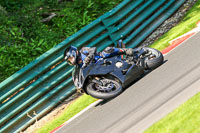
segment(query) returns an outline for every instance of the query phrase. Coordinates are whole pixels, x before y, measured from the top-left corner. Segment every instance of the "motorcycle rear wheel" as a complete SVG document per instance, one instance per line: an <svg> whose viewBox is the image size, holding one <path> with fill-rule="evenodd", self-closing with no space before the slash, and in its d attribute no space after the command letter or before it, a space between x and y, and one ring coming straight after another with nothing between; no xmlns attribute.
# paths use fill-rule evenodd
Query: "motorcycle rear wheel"
<svg viewBox="0 0 200 133"><path fill-rule="evenodd" d="M148 53L146 54L152 53L150 55L145 58L145 69L150 70L152 70L156 68L162 64L164 59L163 54L159 51L155 49L151 48L144 48L146 52L147 49Z"/></svg>
<svg viewBox="0 0 200 133"><path fill-rule="evenodd" d="M123 90L122 85L121 87L121 83L118 83L120 82L113 80L115 79L105 79L107 80L111 83L110 84L112 83L113 88L109 88L108 90L110 91L102 90L100 90L98 86L100 85L97 84L92 82L88 83L87 87L86 88L87 93L93 97L95 98L107 100L111 99L119 95ZM108 85L109 87L112 85Z"/></svg>

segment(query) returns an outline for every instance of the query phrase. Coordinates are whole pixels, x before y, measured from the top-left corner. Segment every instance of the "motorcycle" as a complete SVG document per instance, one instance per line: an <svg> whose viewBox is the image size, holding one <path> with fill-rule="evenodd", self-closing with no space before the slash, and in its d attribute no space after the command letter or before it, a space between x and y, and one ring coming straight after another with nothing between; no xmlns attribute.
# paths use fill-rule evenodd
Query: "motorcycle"
<svg viewBox="0 0 200 133"><path fill-rule="evenodd" d="M104 58L100 58L96 61L95 62L91 62L88 66L84 68L79 68L81 67L77 66L73 69L72 75L75 86L82 89L85 93L90 95L93 97L100 99L104 99L106 100L111 99L117 96L121 93L122 93L124 89L140 77L148 70L152 70L156 68L162 64L164 59L164 58L161 52L155 49L146 47L142 47L144 48L139 48L133 49L134 51L134 56L128 56L122 57L121 55L105 59Z"/></svg>

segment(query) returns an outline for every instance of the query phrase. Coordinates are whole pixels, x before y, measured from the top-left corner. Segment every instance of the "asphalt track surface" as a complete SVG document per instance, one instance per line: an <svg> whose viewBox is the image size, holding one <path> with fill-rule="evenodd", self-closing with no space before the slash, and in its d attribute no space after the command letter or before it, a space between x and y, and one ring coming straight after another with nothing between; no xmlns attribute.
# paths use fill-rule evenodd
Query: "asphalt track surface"
<svg viewBox="0 0 200 133"><path fill-rule="evenodd" d="M97 105L91 108L85 112L80 116L56 131L56 133L125 133L123 132L132 133L138 133L143 131L168 113L170 112L195 94L200 92L200 32L194 36L189 39L172 51L165 56L165 63L136 82L117 97L107 102L103 101Z"/></svg>

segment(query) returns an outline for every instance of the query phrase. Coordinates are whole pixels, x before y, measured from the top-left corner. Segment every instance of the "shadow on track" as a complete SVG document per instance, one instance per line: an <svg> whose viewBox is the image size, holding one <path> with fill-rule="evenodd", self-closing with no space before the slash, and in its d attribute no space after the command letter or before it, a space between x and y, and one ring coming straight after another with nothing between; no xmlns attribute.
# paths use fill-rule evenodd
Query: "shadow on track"
<svg viewBox="0 0 200 133"><path fill-rule="evenodd" d="M145 74L143 74L136 80L129 85L125 88L124 87L124 91L120 94L116 97L120 96L123 92L124 92L131 86L135 84L137 82L142 78L143 78L153 71L154 70L147 70L143 73ZM108 100L103 100L96 105L94 106L96 107L101 106L111 101L116 98L115 96L115 98ZM159 67L163 65L169 60L164 60L163 64L162 63Z"/></svg>

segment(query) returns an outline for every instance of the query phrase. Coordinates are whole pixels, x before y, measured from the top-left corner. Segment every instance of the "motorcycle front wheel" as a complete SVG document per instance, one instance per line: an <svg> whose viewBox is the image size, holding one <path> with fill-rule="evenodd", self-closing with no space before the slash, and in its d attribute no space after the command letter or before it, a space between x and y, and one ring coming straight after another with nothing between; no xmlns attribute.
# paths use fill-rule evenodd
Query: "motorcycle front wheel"
<svg viewBox="0 0 200 133"><path fill-rule="evenodd" d="M88 94L95 98L107 100L111 99L119 95L123 90L121 85L122 84L117 81L113 79L107 79L107 78L100 81L104 84L102 85L100 85L96 83L91 82L87 84L86 90Z"/></svg>

